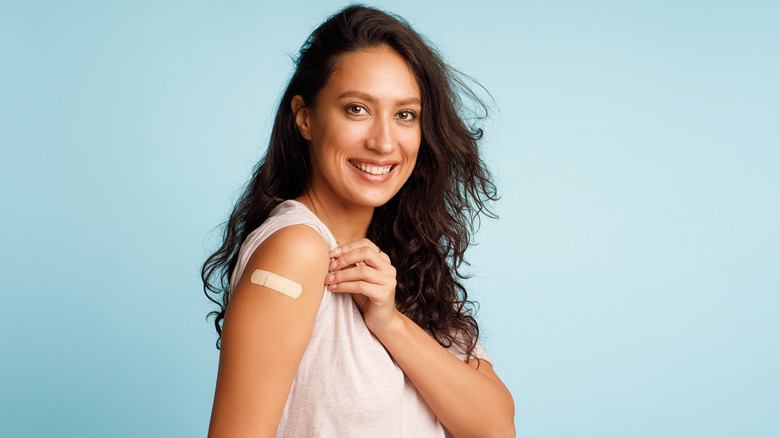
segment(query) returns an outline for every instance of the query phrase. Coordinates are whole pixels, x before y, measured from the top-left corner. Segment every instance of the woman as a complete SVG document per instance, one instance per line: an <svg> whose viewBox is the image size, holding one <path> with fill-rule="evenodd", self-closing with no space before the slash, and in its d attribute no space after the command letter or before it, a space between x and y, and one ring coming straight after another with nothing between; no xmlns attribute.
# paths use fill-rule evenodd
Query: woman
<svg viewBox="0 0 780 438"><path fill-rule="evenodd" d="M209 435L215 437L262 436L293 437L326 436L350 437L514 436L513 401L478 342L477 323L465 307L466 293L457 274L476 217L496 192L476 151L480 130L470 130L459 115L458 79L421 37L400 19L369 7L351 6L333 16L314 31L302 49L294 73L279 105L268 150L227 223L223 246L204 263L203 276L207 296L221 306L214 323L221 338L221 355Z"/></svg>

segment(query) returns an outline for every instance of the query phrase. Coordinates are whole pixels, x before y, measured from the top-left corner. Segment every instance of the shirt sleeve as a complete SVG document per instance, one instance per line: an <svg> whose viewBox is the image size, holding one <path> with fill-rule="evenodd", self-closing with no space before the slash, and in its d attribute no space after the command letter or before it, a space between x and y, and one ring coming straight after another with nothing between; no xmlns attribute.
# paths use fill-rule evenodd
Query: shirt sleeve
<svg viewBox="0 0 780 438"><path fill-rule="evenodd" d="M492 367L494 364L492 359L488 353L478 340L477 342L474 349L474 356L480 360L484 360L489 363L490 363Z"/></svg>
<svg viewBox="0 0 780 438"><path fill-rule="evenodd" d="M483 360L491 364L491 366L494 365L492 359L488 353L479 341L477 341L473 350L473 357L478 359ZM467 356L454 342L448 349L449 352L464 362L468 360Z"/></svg>

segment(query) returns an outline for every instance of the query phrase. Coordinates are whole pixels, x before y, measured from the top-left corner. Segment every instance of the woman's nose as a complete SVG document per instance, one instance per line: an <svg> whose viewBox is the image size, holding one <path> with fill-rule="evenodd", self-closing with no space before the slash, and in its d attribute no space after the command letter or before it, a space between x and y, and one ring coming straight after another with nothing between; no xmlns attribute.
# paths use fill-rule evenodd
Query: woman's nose
<svg viewBox="0 0 780 438"><path fill-rule="evenodd" d="M387 154L393 151L396 147L392 129L392 121L388 121L378 118L373 121L366 144L368 148L382 154Z"/></svg>

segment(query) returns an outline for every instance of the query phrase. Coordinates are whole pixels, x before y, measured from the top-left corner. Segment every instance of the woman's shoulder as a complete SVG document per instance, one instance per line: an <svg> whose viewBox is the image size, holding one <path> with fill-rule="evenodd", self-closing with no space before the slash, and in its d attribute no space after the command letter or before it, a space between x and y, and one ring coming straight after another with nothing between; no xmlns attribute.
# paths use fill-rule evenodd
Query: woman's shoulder
<svg viewBox="0 0 780 438"><path fill-rule="evenodd" d="M303 224L293 224L276 230L264 239L255 249L250 256L244 271L246 275L259 269L280 274L285 278L308 283L313 283L307 280L311 277L316 280L316 284L323 285L327 267L330 261L328 254L330 250L325 240L312 228Z"/></svg>
<svg viewBox="0 0 780 438"><path fill-rule="evenodd" d="M255 253L268 253L279 259L285 258L287 254L302 264L319 261L320 256L324 253L327 261L327 253L337 245L335 239L325 225L310 211L302 204L293 200L288 200L281 203L271 211L268 218L256 229L251 232L241 246L237 263L234 269L231 281L231 290L235 288L251 261L261 255Z"/></svg>
<svg viewBox="0 0 780 438"><path fill-rule="evenodd" d="M241 268L235 272L236 277L231 279L235 286L231 288L231 306L237 296L248 293L254 296L253 301L262 302L263 306L258 307L277 309L282 312L284 309L297 311L300 316L309 315L313 321L321 305L325 288L324 283L330 261L328 245L315 230L305 225L295 224L280 229L272 233L266 238L248 255L248 259ZM248 302L246 298L241 302Z"/></svg>

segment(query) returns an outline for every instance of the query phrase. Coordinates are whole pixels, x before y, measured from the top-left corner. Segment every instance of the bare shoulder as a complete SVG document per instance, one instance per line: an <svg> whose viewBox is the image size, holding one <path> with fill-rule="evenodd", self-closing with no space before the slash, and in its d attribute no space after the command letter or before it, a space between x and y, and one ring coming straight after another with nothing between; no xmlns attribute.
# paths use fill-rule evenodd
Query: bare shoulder
<svg viewBox="0 0 780 438"><path fill-rule="evenodd" d="M327 270L329 249L327 243L319 233L307 225L294 225L280 229L268 237L255 251L249 261L247 267L254 265L265 265L273 267L277 267L290 272L308 271L317 267Z"/></svg>
<svg viewBox="0 0 780 438"><path fill-rule="evenodd" d="M273 347L275 342L289 342L304 348L311 334L325 288L324 283L329 263L328 245L316 231L305 225L296 225L281 229L270 236L255 250L247 264L227 306L222 332L223 354L240 344L242 351L247 351L248 345ZM291 284L299 290L297 294L285 293L282 289ZM258 281L257 273L272 277L272 281Z"/></svg>
<svg viewBox="0 0 780 438"><path fill-rule="evenodd" d="M279 293L271 288L252 282L253 274L259 270L301 286L302 290L302 299L307 300L312 294L321 296L324 289L324 280L330 260L328 256L329 250L327 243L318 232L306 225L294 225L280 229L265 239L254 252L250 258L234 293L236 295L249 291L256 293L270 292Z"/></svg>

